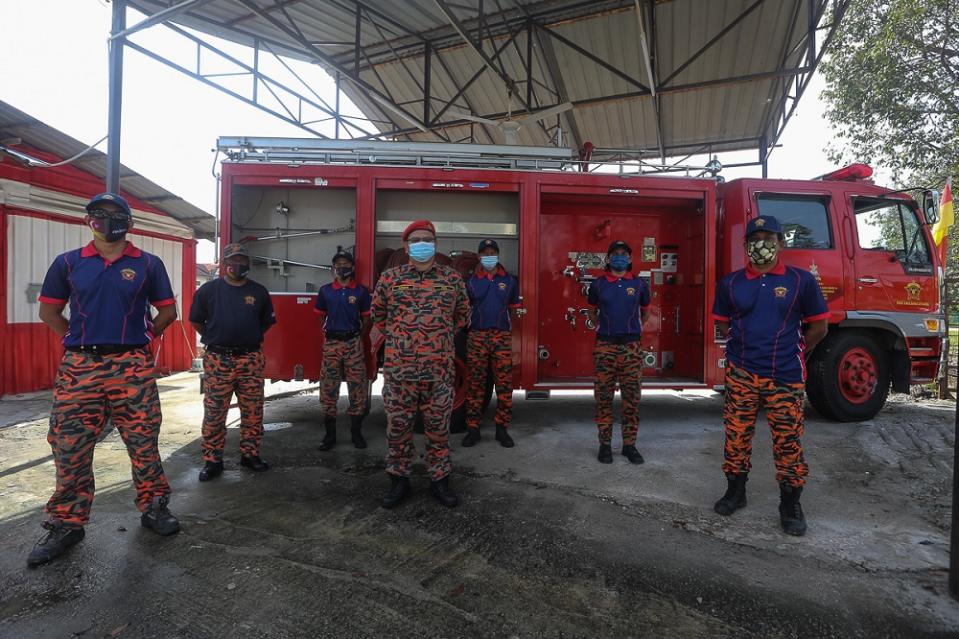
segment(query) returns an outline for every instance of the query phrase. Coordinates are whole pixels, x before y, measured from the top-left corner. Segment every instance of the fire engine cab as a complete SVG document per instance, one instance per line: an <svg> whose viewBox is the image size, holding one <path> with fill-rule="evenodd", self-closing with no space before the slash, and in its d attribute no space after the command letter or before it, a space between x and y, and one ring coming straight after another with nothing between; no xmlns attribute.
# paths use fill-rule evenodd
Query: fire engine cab
<svg viewBox="0 0 959 639"><path fill-rule="evenodd" d="M312 310L317 290L331 279L329 260L341 247L356 253L358 280L372 288L382 270L406 262L400 235L410 220L428 218L437 226L439 258L469 277L479 261L474 251L480 239L492 237L500 244L502 264L519 278L525 313L514 322L514 385L531 396L546 397L552 389L592 389L591 349L595 337L586 299L588 284L601 273L609 240L624 239L634 248L633 269L648 281L652 294L651 317L643 329L644 387L666 389L722 389L725 341L709 318L716 283L724 274L745 266L743 231L749 219L761 214L777 216L786 231L781 260L811 272L818 280L831 312L829 336L807 356L809 400L822 415L841 421L865 421L880 411L890 390L907 393L910 385L933 381L938 371L943 331L939 301L941 272L928 227L937 199L928 193L917 203L911 196L872 184L870 167L857 164L813 180L741 179L723 182L713 165L696 177L645 173L620 164L614 173L590 170L566 149L536 147L221 137L220 242L247 242L253 259L251 276L271 290L279 324L266 337L267 377L274 379L319 379L322 335ZM463 426L465 358L460 352L453 428ZM379 336L375 331L370 341L369 379L376 378Z"/></svg>

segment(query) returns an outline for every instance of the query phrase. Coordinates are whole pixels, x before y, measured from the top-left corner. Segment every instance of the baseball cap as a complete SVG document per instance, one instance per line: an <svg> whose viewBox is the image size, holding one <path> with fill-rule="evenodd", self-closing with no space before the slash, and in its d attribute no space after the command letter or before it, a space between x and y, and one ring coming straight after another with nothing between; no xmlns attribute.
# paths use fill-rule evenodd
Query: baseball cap
<svg viewBox="0 0 959 639"><path fill-rule="evenodd" d="M331 260L331 264L335 262L338 259L345 259L349 260L351 264L355 265L355 260L353 256L350 252L346 251L339 251L335 253Z"/></svg>
<svg viewBox="0 0 959 639"><path fill-rule="evenodd" d="M495 240L491 239L486 239L481 241L478 248L478 252L488 248L492 248L499 252L499 248L498 244Z"/></svg>
<svg viewBox="0 0 959 639"><path fill-rule="evenodd" d="M776 217L767 215L761 215L749 221L746 227L745 237L748 237L755 232L760 231L765 231L779 234L783 233L780 223Z"/></svg>
<svg viewBox="0 0 959 639"><path fill-rule="evenodd" d="M222 259L225 260L235 256L244 256L249 257L248 251L245 245L240 243L232 243L225 246L222 253Z"/></svg>
<svg viewBox="0 0 959 639"><path fill-rule="evenodd" d="M119 207L125 212L127 216L133 216L129 205L123 196L110 192L106 192L94 196L85 207L88 213L89 212L96 209L96 205L105 202L109 202L114 204Z"/></svg>
<svg viewBox="0 0 959 639"><path fill-rule="evenodd" d="M614 250L620 249L624 249L627 253L631 255L632 251L630 247L626 242L621 240L617 240L612 242L609 246L607 251L607 255L611 255Z"/></svg>

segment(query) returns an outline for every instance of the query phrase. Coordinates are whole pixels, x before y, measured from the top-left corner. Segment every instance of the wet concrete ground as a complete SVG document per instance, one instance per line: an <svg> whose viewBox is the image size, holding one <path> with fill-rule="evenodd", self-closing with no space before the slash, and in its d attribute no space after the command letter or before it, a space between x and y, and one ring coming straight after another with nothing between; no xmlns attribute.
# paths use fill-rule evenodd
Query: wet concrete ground
<svg viewBox="0 0 959 639"><path fill-rule="evenodd" d="M871 423L833 424L809 415L805 443L813 474L802 500L811 529L805 538L790 538L780 533L768 429L758 429L748 507L727 519L712 513L711 504L723 493L720 396L709 393L645 393L639 447L648 461L637 468L617 454L613 466L597 464L589 396L555 396L547 402L515 401L515 449L501 449L487 427L480 445L464 450L454 435L454 487L463 499L460 508L448 511L428 498L423 464L417 466L414 498L392 513L377 506L388 483L383 471L385 417L377 397L367 427L370 449L358 452L349 445L346 419L341 419L341 443L329 454L316 450L322 436L316 396L302 395L268 402L266 419L280 428L267 433L262 453L274 469L258 476L238 468L238 430L229 430L227 471L217 481L198 485L200 407L196 376L185 374L161 380L165 421L161 446L183 532L163 540L139 527L125 449L114 431L98 446L96 458L97 497L85 540L58 562L33 571L25 568L25 556L40 535L40 510L54 484L43 418L44 394L18 400L31 403L28 421L0 428L0 637L655 637L944 636L959 634L959 605L946 594L954 405L897 398ZM0 424L13 406L0 401Z"/></svg>

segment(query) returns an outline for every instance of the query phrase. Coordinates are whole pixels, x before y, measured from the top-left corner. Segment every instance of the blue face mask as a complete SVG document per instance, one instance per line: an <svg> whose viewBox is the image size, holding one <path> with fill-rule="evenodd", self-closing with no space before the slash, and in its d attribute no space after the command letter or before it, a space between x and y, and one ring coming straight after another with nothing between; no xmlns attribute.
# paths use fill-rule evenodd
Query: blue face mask
<svg viewBox="0 0 959 639"><path fill-rule="evenodd" d="M618 254L610 256L610 265L613 271L623 271L627 270L631 262L631 258L629 255L621 254Z"/></svg>
<svg viewBox="0 0 959 639"><path fill-rule="evenodd" d="M421 262L426 262L433 258L435 254L435 242L422 241L409 244L409 255L414 261Z"/></svg>
<svg viewBox="0 0 959 639"><path fill-rule="evenodd" d="M480 261L483 267L487 270L491 271L495 269L499 261L498 255L489 255L487 256L481 256Z"/></svg>

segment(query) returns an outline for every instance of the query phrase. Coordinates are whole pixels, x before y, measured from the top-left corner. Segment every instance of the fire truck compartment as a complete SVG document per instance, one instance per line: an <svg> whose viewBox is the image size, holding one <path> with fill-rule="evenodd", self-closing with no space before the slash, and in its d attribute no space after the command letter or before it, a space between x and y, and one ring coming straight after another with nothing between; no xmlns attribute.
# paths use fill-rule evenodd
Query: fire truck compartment
<svg viewBox="0 0 959 639"><path fill-rule="evenodd" d="M538 290L538 384L553 387L589 387L593 379L592 351L597 328L588 317L587 290L593 279L604 276L604 262L610 241L623 239L632 247L632 272L646 280L651 290L650 316L643 329L644 371L645 385L663 388L696 386L704 381L705 259L705 219L702 200L684 197L639 197L546 193L541 197Z"/></svg>
<svg viewBox="0 0 959 639"><path fill-rule="evenodd" d="M355 244L356 193L354 189L283 188L256 186L235 186L232 191L230 242L245 241L251 254L251 278L267 287L271 293L314 293L322 286L332 281L330 266L331 257L341 248L352 250Z"/></svg>

